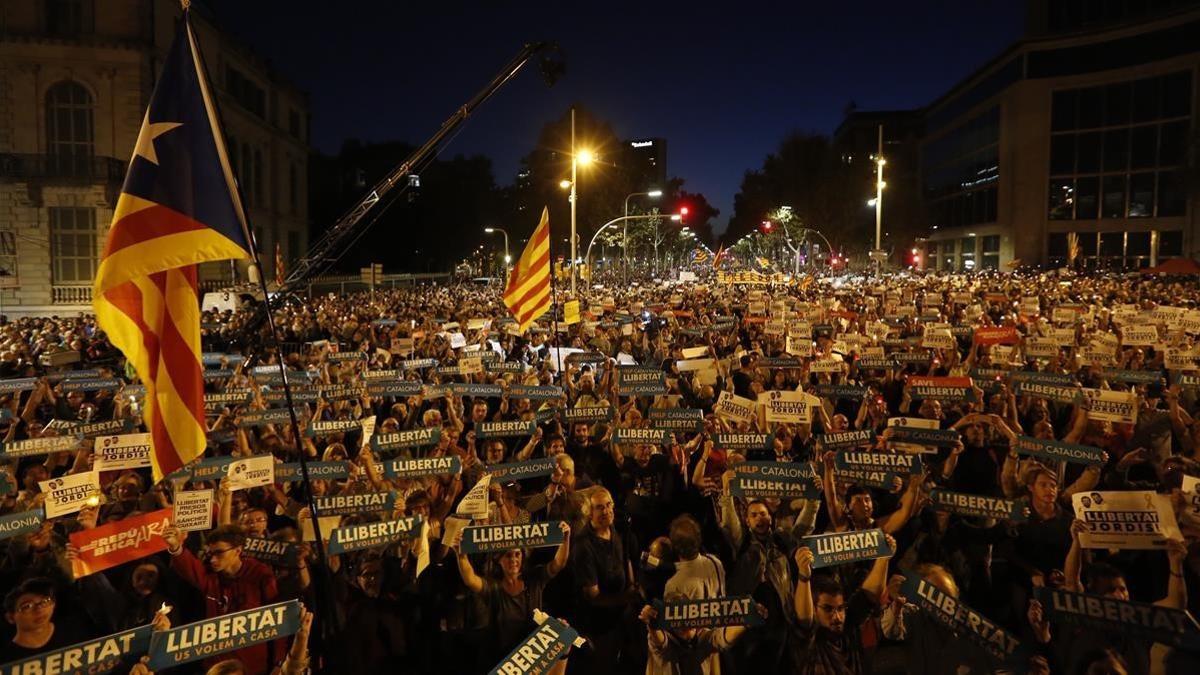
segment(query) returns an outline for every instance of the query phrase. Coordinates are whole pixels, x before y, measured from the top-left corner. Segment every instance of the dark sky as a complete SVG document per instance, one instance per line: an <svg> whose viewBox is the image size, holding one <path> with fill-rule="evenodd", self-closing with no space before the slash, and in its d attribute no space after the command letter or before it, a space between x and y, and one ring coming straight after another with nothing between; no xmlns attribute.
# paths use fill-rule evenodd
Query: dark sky
<svg viewBox="0 0 1200 675"><path fill-rule="evenodd" d="M231 29L311 95L313 145L322 152L336 152L344 139L424 141L458 107L477 91L528 40L555 40L565 51L568 73L552 90L544 85L536 67L529 68L478 111L445 154L486 154L494 159L497 183L508 184L545 123L577 101L611 122L622 138L659 136L668 140L668 173L686 179L685 190L702 192L720 211L717 230L724 228L744 171L756 168L790 130L832 133L852 99L864 110L923 106L1020 37L1026 4L1020 0L867 1L717 2L698 10L698 3L428 2L345 0L315 3L249 2L245 0L202 0Z"/></svg>

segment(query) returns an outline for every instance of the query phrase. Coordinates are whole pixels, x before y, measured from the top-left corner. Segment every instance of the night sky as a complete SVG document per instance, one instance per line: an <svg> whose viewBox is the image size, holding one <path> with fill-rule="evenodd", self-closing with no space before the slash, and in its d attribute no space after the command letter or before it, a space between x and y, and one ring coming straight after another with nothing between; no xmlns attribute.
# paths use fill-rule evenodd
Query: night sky
<svg viewBox="0 0 1200 675"><path fill-rule="evenodd" d="M509 184L544 123L561 115L574 100L612 123L619 137L664 137L668 143L668 174L686 179L685 189L703 193L721 212L715 223L723 231L744 171L757 168L790 130L832 133L850 100L861 110L909 108L925 105L1012 43L1022 32L1026 4L1019 0L872 2L713 3L713 8L697 9L693 3L534 3L368 2L364 0L313 3L249 2L242 0L201 0L230 29L311 95L313 145L321 152L334 153L346 138L423 142L458 107L477 91L528 40L554 40L564 49L568 74L553 88L546 88L534 63L477 112L443 155L484 153L494 160L497 184Z"/></svg>

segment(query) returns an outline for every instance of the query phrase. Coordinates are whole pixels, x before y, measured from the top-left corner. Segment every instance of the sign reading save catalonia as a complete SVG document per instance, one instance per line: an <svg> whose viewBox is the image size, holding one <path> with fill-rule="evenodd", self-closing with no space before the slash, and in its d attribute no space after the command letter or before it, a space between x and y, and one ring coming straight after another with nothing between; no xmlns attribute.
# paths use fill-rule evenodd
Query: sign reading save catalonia
<svg viewBox="0 0 1200 675"><path fill-rule="evenodd" d="M225 615L154 633L151 639L149 668L156 671L295 634L300 628L301 605L298 599Z"/></svg>

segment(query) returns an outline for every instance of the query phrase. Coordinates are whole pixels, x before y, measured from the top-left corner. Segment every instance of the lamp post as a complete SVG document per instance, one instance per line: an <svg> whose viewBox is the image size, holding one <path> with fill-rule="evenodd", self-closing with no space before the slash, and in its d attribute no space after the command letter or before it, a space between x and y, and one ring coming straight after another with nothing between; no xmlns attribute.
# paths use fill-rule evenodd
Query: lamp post
<svg viewBox="0 0 1200 675"><path fill-rule="evenodd" d="M875 255L879 256L878 252L882 250L882 216L883 190L886 186L883 175L886 160L883 156L883 127L878 125L878 145L875 159L877 167L876 196L874 202L876 221ZM882 259L876 257L877 261L882 269Z"/></svg>
<svg viewBox="0 0 1200 675"><path fill-rule="evenodd" d="M594 158L593 153L588 149L577 150L575 138L575 110L571 108L571 155L570 204L570 244L571 266L571 283L570 288L572 296L576 296L577 260L577 242L578 244L576 217L577 185L577 169L580 164L586 165L591 163Z"/></svg>
<svg viewBox="0 0 1200 675"><path fill-rule="evenodd" d="M592 247L600 234L607 228L623 221L657 219L662 218L663 214L641 214L643 215L622 216L609 221L600 227L593 236L590 242L584 259L590 261L590 256ZM670 214L669 217L672 221L678 222L682 220L681 214Z"/></svg>
<svg viewBox="0 0 1200 675"><path fill-rule="evenodd" d="M627 229L628 221L623 224L622 242L623 254L624 281L628 283L628 269L629 265L628 242L628 233ZM629 200L634 197L639 196L647 196L651 198L656 198L661 197L662 191L657 189L644 192L635 192L627 195L624 201L624 217L629 218Z"/></svg>
<svg viewBox="0 0 1200 675"><path fill-rule="evenodd" d="M504 244L505 254L504 258L505 268L505 280L506 286L508 280L511 258L509 250L509 243L507 231L502 228L489 227L484 228L484 233L492 234L496 232L502 233L504 240Z"/></svg>

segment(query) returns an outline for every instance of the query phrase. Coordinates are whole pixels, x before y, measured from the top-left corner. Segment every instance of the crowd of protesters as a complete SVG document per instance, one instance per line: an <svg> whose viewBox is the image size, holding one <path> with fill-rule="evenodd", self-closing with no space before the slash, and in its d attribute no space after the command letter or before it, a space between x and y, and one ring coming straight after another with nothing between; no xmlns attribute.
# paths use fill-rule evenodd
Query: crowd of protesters
<svg viewBox="0 0 1200 675"><path fill-rule="evenodd" d="M149 468L97 471L101 492L74 511L13 535L0 526L0 588L6 589L0 664L11 664L87 640L151 624L155 631L295 599L306 607L298 632L169 669L213 673L486 673L505 660L548 615L581 635L550 671L587 674L844 673L1196 673L1200 667L1197 633L1181 619L1179 634L1098 629L1066 621L1044 601L1049 589L1186 611L1200 587L1200 503L1193 478L1200 472L1200 359L1200 289L1194 281L1033 274L810 279L791 285L722 284L717 280L586 289L569 323L558 309L524 332L516 329L494 286L428 286L291 301L275 312L283 349L245 347L252 309L204 314L208 442L201 461L271 455L279 468L271 484L239 490L218 473L176 475L154 484ZM23 384L0 391L0 429L5 451L28 439L76 434L91 423L129 419L121 434L145 430L136 378L89 317L50 317L0 322L0 377ZM171 507L178 492L212 489L212 529L197 532L163 527L159 552L83 575L72 535ZM1092 547L1074 498L1099 499L1116 491L1164 495L1178 525L1152 547ZM86 433L71 450L0 454L0 518L43 509L47 481L94 470L98 434ZM464 553L463 525L552 523L561 543L485 553ZM742 462L785 462L813 476L803 494L763 497L736 494ZM665 609L683 602L748 596L756 619L689 627L661 623ZM330 554L328 539L336 528L413 517L422 529L379 546ZM879 531L881 555L817 567L812 535ZM1056 462L1016 452L1022 437L1102 450L1099 463ZM845 469L838 454L848 451L909 457L882 481ZM313 498L392 493L387 505L335 516L314 513ZM767 422L764 402L775 392L812 395L805 421ZM1089 404L1095 391L1130 392L1137 407L1129 422L1106 419ZM1010 517L957 509L930 497L937 491L1015 505ZM389 461L457 457L456 471L397 478ZM924 376L971 379L964 397L921 395L909 381ZM1068 376L1077 396L1020 386L1019 372ZM283 403L280 359L292 389L299 424L255 421ZM430 444L390 448L371 439L421 428L441 431ZM621 371L638 365L659 373L662 389L623 390ZM949 626L907 589L919 577L929 597L970 620ZM496 466L551 458L553 469L526 479ZM122 654L116 672L151 673L144 651ZM484 424L532 421L532 434L492 435ZM695 425L664 425L661 409L699 410ZM623 430L668 428L660 442L624 442ZM831 445L833 434L874 431L859 447ZM721 403L731 395L757 403L748 420ZM90 380L120 379L115 389L71 386L79 370ZM488 481L484 509L463 513L479 481ZM927 445L896 428L949 431ZM609 408L607 417L574 422L569 410ZM1014 328L1016 340L979 340L988 329ZM313 422L355 421L335 432L308 432ZM990 633L1016 646L1000 656L986 644ZM265 556L261 540L277 541L291 556ZM281 473L311 462L309 482ZM760 446L721 442L736 435L765 439ZM1149 344L1128 337L1151 326L1157 330ZM0 673L50 672L0 666Z"/></svg>

